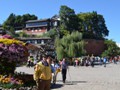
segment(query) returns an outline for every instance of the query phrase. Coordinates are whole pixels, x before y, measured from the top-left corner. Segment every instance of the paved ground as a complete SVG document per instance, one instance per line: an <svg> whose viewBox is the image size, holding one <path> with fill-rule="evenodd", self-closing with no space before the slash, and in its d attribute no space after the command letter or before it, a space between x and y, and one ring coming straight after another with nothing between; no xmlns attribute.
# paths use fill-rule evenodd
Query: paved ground
<svg viewBox="0 0 120 90"><path fill-rule="evenodd" d="M114 64L108 64L106 68L102 66L95 66L94 68L90 67L79 67L79 68L71 66L69 68L69 72L67 74L67 81L65 85L62 82L61 73L58 74L57 83L58 84L51 89L52 90L120 90L120 63L116 64L118 65ZM23 72L27 72L25 73L33 74L33 68L20 67L16 69L19 73L20 71Z"/></svg>

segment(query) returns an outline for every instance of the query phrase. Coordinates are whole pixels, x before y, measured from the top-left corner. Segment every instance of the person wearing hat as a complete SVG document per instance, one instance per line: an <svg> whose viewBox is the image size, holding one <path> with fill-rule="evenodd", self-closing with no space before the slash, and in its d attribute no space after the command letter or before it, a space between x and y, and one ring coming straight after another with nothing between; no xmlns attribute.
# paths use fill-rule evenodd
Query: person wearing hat
<svg viewBox="0 0 120 90"><path fill-rule="evenodd" d="M43 58L43 60L42 60L35 65L33 77L36 82L37 86L37 90L50 90L51 82L52 74L51 70L51 66L50 66L52 58L48 57L47 56L47 59L45 55Z"/></svg>

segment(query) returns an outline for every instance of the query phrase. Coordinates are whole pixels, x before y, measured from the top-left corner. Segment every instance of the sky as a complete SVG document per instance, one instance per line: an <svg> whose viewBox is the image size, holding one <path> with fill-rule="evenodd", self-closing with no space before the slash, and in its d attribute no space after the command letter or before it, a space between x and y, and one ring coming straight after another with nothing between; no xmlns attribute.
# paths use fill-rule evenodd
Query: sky
<svg viewBox="0 0 120 90"><path fill-rule="evenodd" d="M77 14L81 12L85 13L90 12L96 11L99 14L103 15L104 19L105 19L105 23L109 31L109 36L105 38L111 39L116 42L119 43L120 43L120 36L119 38L120 30L120 22L119 24L120 18L120 10L119 8L120 4L120 0L0 0L0 24L1 24L8 18L11 13L14 13L16 15L31 14L33 14L37 16L39 20L40 19L51 18L53 15L58 14L59 14L60 7L63 5L65 5L71 8L72 10L73 8L76 14Z"/></svg>

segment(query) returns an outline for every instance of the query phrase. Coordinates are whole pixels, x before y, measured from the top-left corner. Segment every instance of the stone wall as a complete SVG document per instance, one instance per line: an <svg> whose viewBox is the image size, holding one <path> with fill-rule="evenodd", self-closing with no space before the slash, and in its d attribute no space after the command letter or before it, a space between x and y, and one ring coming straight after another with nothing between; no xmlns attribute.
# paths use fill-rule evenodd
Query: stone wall
<svg viewBox="0 0 120 90"><path fill-rule="evenodd" d="M100 40L90 39L85 39L84 41L86 42L85 49L87 53L87 55L91 55L90 56L93 54L94 55L101 55L105 48L104 40Z"/></svg>

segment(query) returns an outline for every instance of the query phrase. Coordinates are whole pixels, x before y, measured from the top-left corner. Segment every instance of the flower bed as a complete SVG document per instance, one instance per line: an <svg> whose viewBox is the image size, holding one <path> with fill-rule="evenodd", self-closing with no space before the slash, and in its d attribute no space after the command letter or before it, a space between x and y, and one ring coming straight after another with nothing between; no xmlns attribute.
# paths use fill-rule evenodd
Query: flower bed
<svg viewBox="0 0 120 90"><path fill-rule="evenodd" d="M0 86L4 88L17 88L23 86L23 81L19 79L15 78L11 76L7 76L3 75L5 76L1 75L0 76Z"/></svg>
<svg viewBox="0 0 120 90"><path fill-rule="evenodd" d="M16 74L13 76L10 75L8 76L3 75L5 76L1 75L0 76L0 87L4 88L5 89L11 89L24 90L28 90L28 87L30 90L33 90L34 87L34 90L35 90L36 87L34 86L36 85L34 80L33 79L33 75L23 74L20 73L18 74L19 73ZM27 89L25 89L26 87Z"/></svg>
<svg viewBox="0 0 120 90"><path fill-rule="evenodd" d="M24 42L17 40L7 35L5 36L2 37L4 38L0 38L0 88L1 88L3 89L1 90L5 90L2 88L9 88L7 90L11 88L17 88L15 89L20 90L18 89L22 87L26 87L28 86L29 88L29 84L31 86L35 85L33 79L32 80L32 76L27 75L23 74L20 74L14 73L15 69L17 64L24 64L22 63L27 62L27 59L29 54ZM27 89L20 89L23 90L29 90Z"/></svg>

